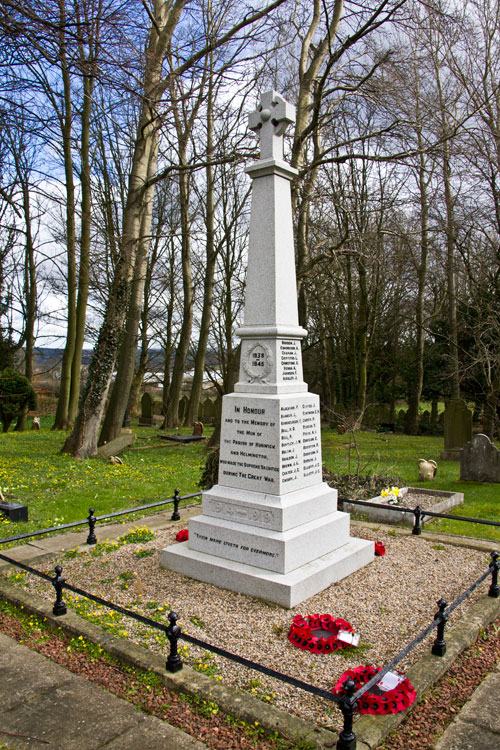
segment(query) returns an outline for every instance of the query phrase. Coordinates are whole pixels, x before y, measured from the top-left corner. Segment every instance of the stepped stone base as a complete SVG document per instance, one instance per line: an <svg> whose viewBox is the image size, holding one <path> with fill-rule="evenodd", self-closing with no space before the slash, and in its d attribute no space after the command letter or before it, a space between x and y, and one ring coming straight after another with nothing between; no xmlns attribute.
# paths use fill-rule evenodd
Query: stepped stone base
<svg viewBox="0 0 500 750"><path fill-rule="evenodd" d="M372 541L354 538L349 538L348 543L285 574L267 570L243 563L222 558L189 548L187 542L166 547L161 553L160 566L183 574L198 580L275 603L285 608L292 608L324 589L333 583L344 578L372 561L374 554L374 545Z"/></svg>
<svg viewBox="0 0 500 750"><path fill-rule="evenodd" d="M285 531L327 515L337 510L337 491L323 482L280 495L239 489L218 484L203 493L202 498L203 515L272 530Z"/></svg>
<svg viewBox="0 0 500 750"><path fill-rule="evenodd" d="M328 515L284 532L275 531L208 517L203 515L189 520L190 548L198 551L284 574L293 570L346 544L349 539L349 516L345 513L337 511Z"/></svg>

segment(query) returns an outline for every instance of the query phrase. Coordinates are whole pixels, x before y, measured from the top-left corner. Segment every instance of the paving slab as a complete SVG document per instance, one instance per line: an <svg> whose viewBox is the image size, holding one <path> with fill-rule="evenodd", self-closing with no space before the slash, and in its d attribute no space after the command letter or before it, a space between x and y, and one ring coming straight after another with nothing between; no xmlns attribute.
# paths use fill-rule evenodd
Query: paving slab
<svg viewBox="0 0 500 750"><path fill-rule="evenodd" d="M474 692L471 698L462 708L454 721L447 729L442 737L435 745L435 750L500 750L500 678L499 663L494 671L487 676Z"/></svg>
<svg viewBox="0 0 500 750"><path fill-rule="evenodd" d="M500 674L496 672L488 675L474 693L471 698L462 708L459 715L460 720L481 726L498 735L498 743L500 748Z"/></svg>
<svg viewBox="0 0 500 750"><path fill-rule="evenodd" d="M9 748L24 750L52 746L62 750L98 750L104 747L134 750L142 744L150 750L173 747L183 750L205 750L206 745L155 717L144 714L133 705L117 697L100 687L78 676L4 635L0 633L0 741L7 743Z"/></svg>
<svg viewBox="0 0 500 750"><path fill-rule="evenodd" d="M477 725L470 724L457 720L448 728L443 736L434 747L434 750L499 750L500 746L500 735L490 731Z"/></svg>

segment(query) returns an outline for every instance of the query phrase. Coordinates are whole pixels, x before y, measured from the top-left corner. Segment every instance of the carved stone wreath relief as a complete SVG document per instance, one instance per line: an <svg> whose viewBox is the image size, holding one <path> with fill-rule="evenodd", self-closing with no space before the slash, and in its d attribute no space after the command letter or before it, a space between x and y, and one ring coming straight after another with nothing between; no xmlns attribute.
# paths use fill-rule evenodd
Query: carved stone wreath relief
<svg viewBox="0 0 500 750"><path fill-rule="evenodd" d="M266 383L266 379L272 368L272 355L270 349L265 345L261 343L257 343L252 347L248 349L243 361L243 368L249 379L249 383Z"/></svg>

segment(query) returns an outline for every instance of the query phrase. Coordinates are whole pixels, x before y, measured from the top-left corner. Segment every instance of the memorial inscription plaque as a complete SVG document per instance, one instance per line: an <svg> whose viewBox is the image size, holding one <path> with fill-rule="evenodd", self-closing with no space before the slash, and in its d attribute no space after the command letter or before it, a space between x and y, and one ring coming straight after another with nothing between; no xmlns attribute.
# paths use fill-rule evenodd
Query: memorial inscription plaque
<svg viewBox="0 0 500 750"><path fill-rule="evenodd" d="M349 514L337 511L337 492L322 482L321 442L319 396L309 393L302 374L301 340L307 333L298 323L290 183L298 173L283 160L283 133L294 120L295 109L273 90L262 95L260 106L249 117L249 127L260 134L261 158L246 169L253 181L244 325L236 332L242 340L240 374L234 393L223 397L218 485L202 494L202 514L189 520L189 541L162 550L161 565L200 580L292 607L373 560L374 542L349 537Z"/></svg>

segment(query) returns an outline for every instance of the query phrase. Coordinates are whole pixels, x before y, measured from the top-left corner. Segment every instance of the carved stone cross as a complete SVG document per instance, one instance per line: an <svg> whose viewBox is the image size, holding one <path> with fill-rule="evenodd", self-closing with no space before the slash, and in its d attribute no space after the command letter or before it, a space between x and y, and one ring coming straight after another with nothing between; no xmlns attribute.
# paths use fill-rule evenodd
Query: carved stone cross
<svg viewBox="0 0 500 750"><path fill-rule="evenodd" d="M283 160L283 136L289 124L295 123L295 107L284 100L280 94L274 91L263 93L257 110L249 114L248 123L250 129L260 133L260 159L272 158L281 161Z"/></svg>

